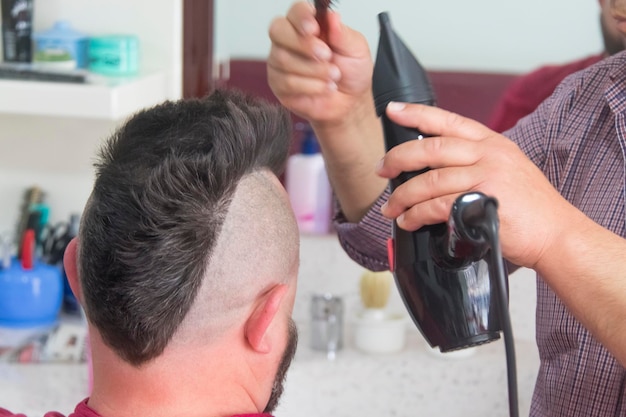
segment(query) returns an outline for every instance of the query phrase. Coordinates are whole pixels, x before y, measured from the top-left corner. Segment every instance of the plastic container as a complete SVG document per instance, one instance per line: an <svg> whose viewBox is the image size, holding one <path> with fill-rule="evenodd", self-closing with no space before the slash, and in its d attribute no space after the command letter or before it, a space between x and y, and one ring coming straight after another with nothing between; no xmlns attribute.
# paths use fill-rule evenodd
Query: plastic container
<svg viewBox="0 0 626 417"><path fill-rule="evenodd" d="M0 326L11 328L29 328L45 326L53 324L57 321L62 302L63 286L60 268L40 263L35 263L29 268L25 268L15 257L8 268L0 270Z"/></svg>
<svg viewBox="0 0 626 417"><path fill-rule="evenodd" d="M323 294L313 294L311 300L311 341L311 347L315 350L325 351L331 355L343 348L343 320L344 306L343 299L339 296L325 293Z"/></svg>
<svg viewBox="0 0 626 417"><path fill-rule="evenodd" d="M311 128L307 126L304 130L304 135L301 152L290 156L287 162L285 177L285 186L301 232L308 234L323 234L329 232L331 219L331 201L332 193L325 166L324 160L320 152L317 140Z"/></svg>
<svg viewBox="0 0 626 417"><path fill-rule="evenodd" d="M133 35L107 35L89 38L89 71L108 76L127 76L136 75L139 70L139 42L137 37Z"/></svg>
<svg viewBox="0 0 626 417"><path fill-rule="evenodd" d="M406 329L406 321L404 316L400 315L389 315L385 314L383 317L369 316L365 310L357 319L354 324L354 338L355 346L360 350L367 353L391 353L400 351L405 347Z"/></svg>
<svg viewBox="0 0 626 417"><path fill-rule="evenodd" d="M48 68L69 69L86 68L88 64L88 45L89 39L87 35L73 29L68 21L61 20L56 22L51 29L40 32L34 33L34 52L33 63Z"/></svg>

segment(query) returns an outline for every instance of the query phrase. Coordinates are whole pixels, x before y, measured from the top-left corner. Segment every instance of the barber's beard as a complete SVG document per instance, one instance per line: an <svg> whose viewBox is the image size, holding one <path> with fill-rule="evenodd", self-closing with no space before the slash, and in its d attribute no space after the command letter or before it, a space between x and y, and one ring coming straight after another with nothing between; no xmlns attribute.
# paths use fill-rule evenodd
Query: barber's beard
<svg viewBox="0 0 626 417"><path fill-rule="evenodd" d="M607 26L607 24L601 15L600 20L601 32L603 40L604 48L606 52L609 56L618 53L625 49L626 39L625 41L624 36L618 35L613 34Z"/></svg>
<svg viewBox="0 0 626 417"><path fill-rule="evenodd" d="M298 339L297 329L294 321L290 318L288 329L288 338L286 347L275 377L271 394L267 404L263 412L266 413L271 414L275 409L284 390L284 384L286 375L296 351Z"/></svg>

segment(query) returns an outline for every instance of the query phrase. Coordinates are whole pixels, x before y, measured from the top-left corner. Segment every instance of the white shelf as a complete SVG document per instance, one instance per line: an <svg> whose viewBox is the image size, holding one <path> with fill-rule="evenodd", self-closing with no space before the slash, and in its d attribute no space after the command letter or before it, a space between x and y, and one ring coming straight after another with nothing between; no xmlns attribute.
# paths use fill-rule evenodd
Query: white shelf
<svg viewBox="0 0 626 417"><path fill-rule="evenodd" d="M0 113L64 117L103 119L115 120L122 119L141 109L162 102L167 98L165 77L160 72L122 81L115 84L101 82L81 84L55 82L0 80Z"/></svg>

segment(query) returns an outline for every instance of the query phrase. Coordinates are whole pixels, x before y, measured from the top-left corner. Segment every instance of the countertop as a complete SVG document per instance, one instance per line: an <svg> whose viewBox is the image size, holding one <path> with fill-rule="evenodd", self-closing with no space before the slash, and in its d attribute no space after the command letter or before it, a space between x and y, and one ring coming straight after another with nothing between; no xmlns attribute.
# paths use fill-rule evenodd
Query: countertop
<svg viewBox="0 0 626 417"><path fill-rule="evenodd" d="M507 376L503 340L497 341L473 349L470 356L461 358L433 352L425 343L416 329L408 325L406 346L401 352L387 354L369 354L358 351L351 342L349 332L345 334L344 345L334 360L329 360L324 352L313 350L308 346L308 325L299 323L300 341L296 357L288 373L283 398L274 415L306 417L329 415L334 417L405 416L461 416L465 417L506 416L508 412ZM87 395L87 369L85 364L14 365L0 363L0 407L32 417L41 416L47 411L54 410L69 414L77 403ZM516 348L520 416L527 415L539 363L536 348L533 342L517 340Z"/></svg>
<svg viewBox="0 0 626 417"><path fill-rule="evenodd" d="M285 393L276 415L307 417L330 415L335 417L402 416L460 416L467 417L504 416L508 415L507 379L504 346L502 340L474 348L468 357L458 357L432 350L417 331L409 330L405 350L391 354L365 354L349 346L339 353L334 361L329 361L323 352L313 351L306 347L299 350L287 378ZM520 407L520 416L527 416L539 363L536 345L526 341L517 341L516 346L518 392Z"/></svg>

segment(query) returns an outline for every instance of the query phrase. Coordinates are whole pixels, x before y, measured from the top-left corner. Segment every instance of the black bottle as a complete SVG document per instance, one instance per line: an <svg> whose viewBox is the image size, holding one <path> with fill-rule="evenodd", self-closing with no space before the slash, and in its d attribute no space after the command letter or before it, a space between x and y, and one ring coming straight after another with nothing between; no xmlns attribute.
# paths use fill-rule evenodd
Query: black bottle
<svg viewBox="0 0 626 417"><path fill-rule="evenodd" d="M400 294L415 324L432 347L438 347L443 352L469 347L498 339L501 328L499 321L496 286L490 278L489 267L485 259L488 245L480 239L471 239L468 234L457 229L460 211L469 207L470 211L485 202L486 196L476 194L458 200L448 222L424 227L414 232L406 232L393 221L390 263ZM386 117L385 108L390 101L417 103L435 105L435 96L426 72L393 30L387 13L379 14L380 36L373 76L373 90L377 114L381 117L387 150L409 140L426 140L427 136L418 130L397 125ZM405 172L390 181L392 190L409 179L426 171Z"/></svg>
<svg viewBox="0 0 626 417"><path fill-rule="evenodd" d="M2 0L1 6L2 16L2 30L3 52L3 58L5 62L24 63L28 63L32 61L32 31L33 9L33 0Z"/></svg>

